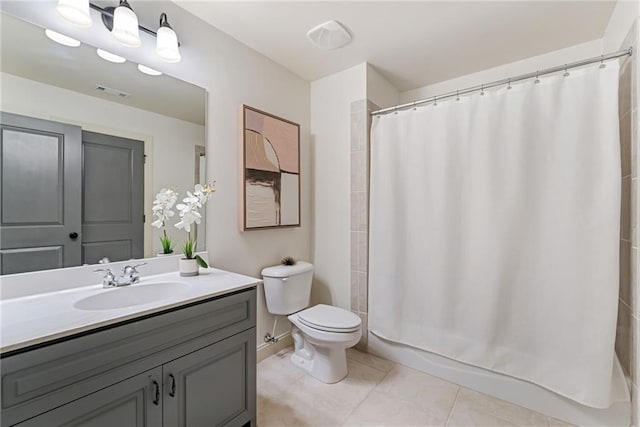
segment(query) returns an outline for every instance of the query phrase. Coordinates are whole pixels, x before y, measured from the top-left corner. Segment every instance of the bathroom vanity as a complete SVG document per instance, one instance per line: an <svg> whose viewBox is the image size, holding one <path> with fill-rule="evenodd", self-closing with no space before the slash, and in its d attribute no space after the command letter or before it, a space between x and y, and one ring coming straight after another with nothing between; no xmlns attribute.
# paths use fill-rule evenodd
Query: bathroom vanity
<svg viewBox="0 0 640 427"><path fill-rule="evenodd" d="M256 285L260 280L219 270L210 269L196 278L180 278L177 273L158 275L126 288L104 289L99 285L10 299L2 301L2 352L0 367L2 377L1 426L136 426L162 427L185 426L254 426L256 413ZM144 298L156 298L163 297L158 301L145 302Z"/></svg>

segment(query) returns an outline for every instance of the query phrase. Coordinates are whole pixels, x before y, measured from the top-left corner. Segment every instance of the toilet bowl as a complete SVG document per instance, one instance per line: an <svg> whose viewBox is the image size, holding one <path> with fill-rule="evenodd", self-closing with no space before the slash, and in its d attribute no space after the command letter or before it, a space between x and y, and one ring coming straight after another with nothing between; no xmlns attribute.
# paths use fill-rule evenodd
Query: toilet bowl
<svg viewBox="0 0 640 427"><path fill-rule="evenodd" d="M361 319L355 314L343 309L322 304L320 304L287 317L293 323L292 332L295 350L291 357L292 364L300 367L319 380L326 383L335 383L347 376L348 372L346 357L346 349L351 347L358 343L361 337Z"/></svg>
<svg viewBox="0 0 640 427"><path fill-rule="evenodd" d="M317 379L326 383L335 383L347 376L346 349L358 343L362 335L360 317L345 309L322 304L307 308L309 304L313 269L311 263L299 262L293 265L283 265L268 267L262 270L267 311L275 315L287 315L292 324L292 333L295 349L290 359L293 364L305 370Z"/></svg>

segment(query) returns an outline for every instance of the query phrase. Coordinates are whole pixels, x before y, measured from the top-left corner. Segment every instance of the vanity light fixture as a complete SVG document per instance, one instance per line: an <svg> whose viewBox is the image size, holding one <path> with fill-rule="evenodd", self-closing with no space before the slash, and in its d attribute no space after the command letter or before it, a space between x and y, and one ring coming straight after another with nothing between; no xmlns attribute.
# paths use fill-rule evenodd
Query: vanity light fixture
<svg viewBox="0 0 640 427"><path fill-rule="evenodd" d="M139 27L137 15L135 13L132 9L127 0L120 0L119 6L114 9L113 16L113 27L111 32L115 39L123 45L129 47L138 47L141 45L141 41L139 33Z"/></svg>
<svg viewBox="0 0 640 427"><path fill-rule="evenodd" d="M46 28L45 33L48 38L56 42L65 46L73 47L77 47L81 45L81 42L77 40Z"/></svg>
<svg viewBox="0 0 640 427"><path fill-rule="evenodd" d="M65 19L71 23L77 26L86 28L91 26L92 22L89 9L90 5L89 0L59 0L56 9L59 14Z"/></svg>
<svg viewBox="0 0 640 427"><path fill-rule="evenodd" d="M102 7L87 0L58 0L57 10L67 20L79 26L91 26L90 8L97 11L100 15L104 25L119 43L128 47L139 47L142 43L140 36L140 30L156 38L156 54L164 61L172 63L181 62L180 45L176 33L168 22L166 13L161 13L157 32L140 25L137 16L127 0L119 0L118 7Z"/></svg>
<svg viewBox="0 0 640 427"><path fill-rule="evenodd" d="M148 75L155 76L159 76L163 74L162 72L156 70L146 66L142 64L138 64L138 70L143 73Z"/></svg>
<svg viewBox="0 0 640 427"><path fill-rule="evenodd" d="M127 62L125 58L109 52L98 48L96 51L98 55L99 56L103 59L110 62L117 63L122 63Z"/></svg>
<svg viewBox="0 0 640 427"><path fill-rule="evenodd" d="M156 52L161 59L167 62L176 63L181 60L181 56L179 50L177 36L176 34L168 22L166 13L161 13L160 18L159 27L157 31L157 37Z"/></svg>

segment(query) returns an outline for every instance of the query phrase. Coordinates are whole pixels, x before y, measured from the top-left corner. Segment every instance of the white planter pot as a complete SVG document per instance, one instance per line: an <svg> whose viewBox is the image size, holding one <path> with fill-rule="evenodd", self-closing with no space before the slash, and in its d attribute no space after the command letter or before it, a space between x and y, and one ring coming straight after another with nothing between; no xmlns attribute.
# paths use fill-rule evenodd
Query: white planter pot
<svg viewBox="0 0 640 427"><path fill-rule="evenodd" d="M161 257L172 256L176 254L173 252L166 254L161 252L156 254L157 257Z"/></svg>
<svg viewBox="0 0 640 427"><path fill-rule="evenodd" d="M180 276L187 277L197 276L199 273L199 267L197 263L196 259L181 258L179 261L179 266Z"/></svg>

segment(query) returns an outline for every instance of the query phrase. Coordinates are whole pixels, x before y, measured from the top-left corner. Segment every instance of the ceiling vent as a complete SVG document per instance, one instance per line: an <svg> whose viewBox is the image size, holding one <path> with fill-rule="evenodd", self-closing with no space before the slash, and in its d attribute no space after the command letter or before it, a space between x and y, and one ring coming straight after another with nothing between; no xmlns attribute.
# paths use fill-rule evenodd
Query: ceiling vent
<svg viewBox="0 0 640 427"><path fill-rule="evenodd" d="M127 98L131 95L130 94L120 90L101 85L96 85L95 90L113 96L121 98Z"/></svg>
<svg viewBox="0 0 640 427"><path fill-rule="evenodd" d="M344 46L350 42L352 38L348 31L340 24L338 22L331 20L319 25L308 31L307 36L315 46L323 50L333 50Z"/></svg>

